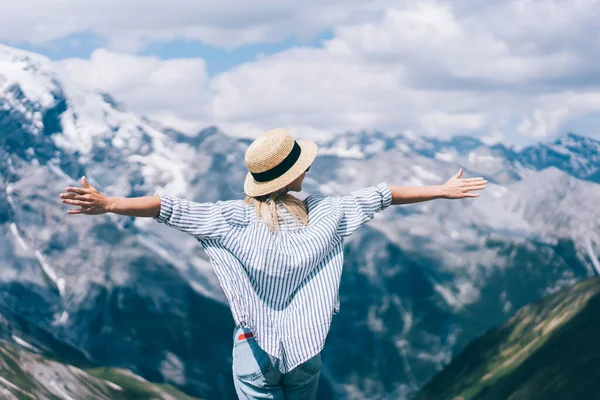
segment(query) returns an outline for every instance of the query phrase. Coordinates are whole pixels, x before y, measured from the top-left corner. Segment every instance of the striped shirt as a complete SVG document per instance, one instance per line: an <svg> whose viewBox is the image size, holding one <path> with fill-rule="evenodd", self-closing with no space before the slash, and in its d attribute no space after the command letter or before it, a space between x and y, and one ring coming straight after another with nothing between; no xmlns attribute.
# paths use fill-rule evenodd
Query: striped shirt
<svg viewBox="0 0 600 400"><path fill-rule="evenodd" d="M278 213L283 216L279 231L271 231L265 223L256 217L254 206L238 200L197 203L161 193L161 209L155 220L193 236L200 242L211 259L211 263L227 298L236 325L247 327L251 329L259 346L273 357L279 359L280 370L284 374L319 353L323 348L333 315L339 311L338 291L342 274L344 238L356 231L360 226L373 218L375 213L391 205L392 197L390 189L385 183L358 190L347 196L336 197L319 194L309 195L304 201L308 211L308 225L302 226L285 216L287 212L280 206Z"/></svg>

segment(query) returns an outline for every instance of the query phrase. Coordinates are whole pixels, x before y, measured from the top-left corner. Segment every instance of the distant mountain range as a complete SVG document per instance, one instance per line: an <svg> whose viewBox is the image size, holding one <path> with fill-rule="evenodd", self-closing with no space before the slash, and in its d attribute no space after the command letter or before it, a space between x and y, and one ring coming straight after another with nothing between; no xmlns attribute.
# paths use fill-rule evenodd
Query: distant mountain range
<svg viewBox="0 0 600 400"><path fill-rule="evenodd" d="M217 280L205 253L194 239L150 221L113 215L69 217L58 195L68 185L78 185L82 175L108 196L139 196L167 192L196 201L240 198L245 174L244 153L250 141L233 138L211 126L192 138L131 113L107 93L89 92L58 76L51 61L40 56L0 45L0 236L0 299L6 326L18 326L20 318L49 334L32 346L48 345L67 362L127 369L153 382L167 383L192 396L214 399L235 399L231 378L231 334L233 322ZM441 184L463 167L466 176L484 176L490 183L480 198L456 201L443 200L386 209L347 241L340 294L341 305L323 354L321 398L402 399L412 396L474 338L510 317L517 309L600 272L600 141L570 133L550 143L541 143L518 151L500 144L489 146L474 138L462 136L442 140L403 133L359 132L344 133L319 143L320 153L305 181L305 193L342 194L381 182L397 185ZM10 335L4 337L8 345L27 350Z"/></svg>
<svg viewBox="0 0 600 400"><path fill-rule="evenodd" d="M582 400L599 398L596 378L600 380L600 346L595 344L600 333L600 279L594 278L564 289L544 300L522 308L505 324L488 332L468 345L443 371L424 387L422 391L414 400L438 400L442 399L471 400L544 400L549 399Z"/></svg>

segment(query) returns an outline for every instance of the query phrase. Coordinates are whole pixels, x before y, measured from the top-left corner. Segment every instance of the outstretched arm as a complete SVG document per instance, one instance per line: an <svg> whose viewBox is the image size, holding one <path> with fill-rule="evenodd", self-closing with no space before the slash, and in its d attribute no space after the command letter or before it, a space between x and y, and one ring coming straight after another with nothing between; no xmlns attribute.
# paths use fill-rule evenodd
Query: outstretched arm
<svg viewBox="0 0 600 400"><path fill-rule="evenodd" d="M390 189L392 193L392 204L407 204L420 202L443 198L448 199L457 199L469 197L479 197L479 193L469 193L478 190L483 190L486 186L487 181L482 178L471 178L461 179L463 171L461 168L458 173L442 185L424 186L391 186Z"/></svg>
<svg viewBox="0 0 600 400"><path fill-rule="evenodd" d="M91 186L83 176L81 180L83 188L67 187L67 193L60 194L64 203L81 207L79 209L69 210L68 214L83 214L96 215L110 212L123 215L138 217L152 217L158 222L191 235L198 239L218 239L231 228L224 214L231 215L236 211L236 204L204 203L199 203L182 199L166 194L159 196L148 196L132 198L125 198L107 197Z"/></svg>
<svg viewBox="0 0 600 400"><path fill-rule="evenodd" d="M69 187L65 188L67 193L61 193L62 203L78 206L81 208L69 210L67 214L80 214L97 215L111 212L117 214L139 217L154 217L160 212L161 201L159 196L148 196L132 198L121 198L105 196L89 184L86 179L82 176L81 181L83 188Z"/></svg>

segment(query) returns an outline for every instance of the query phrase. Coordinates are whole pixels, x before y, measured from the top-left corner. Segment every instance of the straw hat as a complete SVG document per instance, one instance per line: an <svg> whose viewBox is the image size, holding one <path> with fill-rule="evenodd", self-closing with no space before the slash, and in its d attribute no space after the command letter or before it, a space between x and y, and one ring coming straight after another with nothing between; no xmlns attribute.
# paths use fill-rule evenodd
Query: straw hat
<svg viewBox="0 0 600 400"><path fill-rule="evenodd" d="M246 177L244 185L244 192L249 196L255 197L265 195L283 188L292 182L308 169L316 157L318 148L314 142L308 141L296 141L283 129L273 129L260 136L248 148L245 155L245 161L249 171Z"/></svg>

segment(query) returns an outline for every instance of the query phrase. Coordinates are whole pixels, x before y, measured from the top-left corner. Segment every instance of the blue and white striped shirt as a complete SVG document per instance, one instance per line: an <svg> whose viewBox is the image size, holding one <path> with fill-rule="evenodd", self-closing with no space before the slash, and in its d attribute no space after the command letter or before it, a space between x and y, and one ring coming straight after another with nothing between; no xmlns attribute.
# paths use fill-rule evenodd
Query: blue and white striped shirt
<svg viewBox="0 0 600 400"><path fill-rule="evenodd" d="M318 194L309 195L304 201L308 211L308 224L302 227L285 216L286 211L281 206L278 212L283 220L278 231L272 232L262 220L257 220L254 206L238 200L197 203L162 194L160 213L153 218L159 222L194 236L205 249L227 298L236 324L251 329L260 347L272 356L279 359L281 372L285 373L319 353L323 348L333 315L339 311L338 291L342 272L344 238L373 218L375 213L391 205L392 197L390 189L384 182L376 186L362 189L345 196L337 197Z"/></svg>

